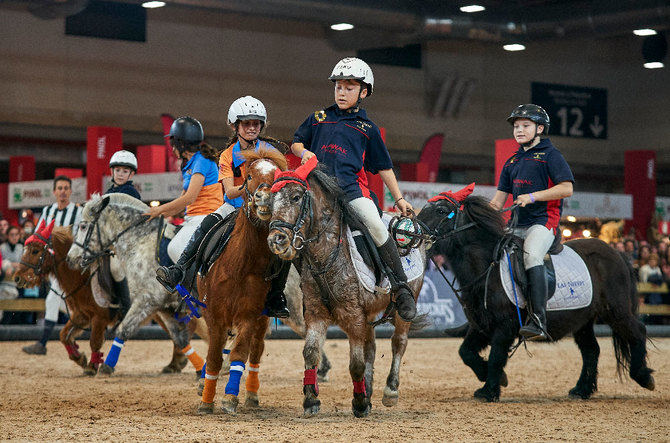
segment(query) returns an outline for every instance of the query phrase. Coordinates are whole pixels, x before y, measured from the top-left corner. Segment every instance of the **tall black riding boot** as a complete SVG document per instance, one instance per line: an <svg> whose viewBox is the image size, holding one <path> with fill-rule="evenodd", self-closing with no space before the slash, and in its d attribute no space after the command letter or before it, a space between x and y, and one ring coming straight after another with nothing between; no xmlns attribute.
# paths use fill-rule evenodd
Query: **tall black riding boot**
<svg viewBox="0 0 670 443"><path fill-rule="evenodd" d="M397 311L401 318L406 321L411 321L416 315L416 303L412 292L407 283L407 278L403 268L397 248L393 239L389 237L383 245L378 247L380 257L383 262L391 271L394 275L398 286L393 288L396 298Z"/></svg>
<svg viewBox="0 0 670 443"><path fill-rule="evenodd" d="M548 291L546 277L545 266L539 265L526 270L530 288L530 293L527 301L530 305L529 316L530 321L520 329L519 333L528 340L533 341L547 340L548 336L546 330L546 307Z"/></svg>
<svg viewBox="0 0 670 443"><path fill-rule="evenodd" d="M263 313L269 317L284 318L288 318L290 314L285 296L283 292L287 281L291 265L290 262L282 262L280 270L278 274L271 282L271 286L267 296Z"/></svg>
<svg viewBox="0 0 670 443"><path fill-rule="evenodd" d="M176 286L182 282L188 268L192 263L195 257L205 235L212 227L222 219L218 213L213 213L205 217L192 236L177 262L171 266L162 266L156 269L156 278L169 292L173 292Z"/></svg>
<svg viewBox="0 0 670 443"><path fill-rule="evenodd" d="M124 277L124 279L118 282L112 279L112 283L115 297L115 301L119 307L119 321L123 319L128 311L131 304L129 291L127 278Z"/></svg>

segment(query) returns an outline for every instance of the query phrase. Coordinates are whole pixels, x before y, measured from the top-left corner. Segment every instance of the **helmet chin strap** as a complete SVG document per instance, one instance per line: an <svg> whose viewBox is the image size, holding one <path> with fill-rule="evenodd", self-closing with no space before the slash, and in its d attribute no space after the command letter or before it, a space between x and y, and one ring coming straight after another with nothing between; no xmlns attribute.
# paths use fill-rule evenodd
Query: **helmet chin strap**
<svg viewBox="0 0 670 443"><path fill-rule="evenodd" d="M520 146L525 149L531 147L537 138L540 137L541 133L537 131L537 127L538 125L536 123L536 133L534 137L529 141L525 143L521 143Z"/></svg>

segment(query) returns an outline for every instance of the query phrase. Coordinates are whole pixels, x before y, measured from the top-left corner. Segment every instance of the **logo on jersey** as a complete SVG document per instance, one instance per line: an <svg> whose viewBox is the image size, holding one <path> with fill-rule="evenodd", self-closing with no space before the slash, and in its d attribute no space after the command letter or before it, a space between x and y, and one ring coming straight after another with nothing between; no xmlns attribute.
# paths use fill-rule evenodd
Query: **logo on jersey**
<svg viewBox="0 0 670 443"><path fill-rule="evenodd" d="M358 120L353 124L357 127L356 128L365 133L368 129L372 128L372 125L363 121Z"/></svg>
<svg viewBox="0 0 670 443"><path fill-rule="evenodd" d="M535 160L542 160L543 162L544 155L547 153L543 152L536 152L535 154L534 152L532 158Z"/></svg>
<svg viewBox="0 0 670 443"><path fill-rule="evenodd" d="M318 110L320 111L316 111L314 114L315 119L319 122L322 122L326 120L326 114L324 110Z"/></svg>

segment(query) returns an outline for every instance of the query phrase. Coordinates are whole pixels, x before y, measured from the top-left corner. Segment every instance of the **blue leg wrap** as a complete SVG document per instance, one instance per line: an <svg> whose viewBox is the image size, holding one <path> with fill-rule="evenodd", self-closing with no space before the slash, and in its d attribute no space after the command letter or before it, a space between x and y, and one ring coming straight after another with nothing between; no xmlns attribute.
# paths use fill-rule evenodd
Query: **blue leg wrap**
<svg viewBox="0 0 670 443"><path fill-rule="evenodd" d="M116 337L112 343L112 345L105 360L105 364L113 368L115 367L118 361L119 356L125 342L117 337Z"/></svg>
<svg viewBox="0 0 670 443"><path fill-rule="evenodd" d="M241 377L244 371L245 367L244 363L241 361L234 361L231 362L229 379L225 389L225 394L231 394L237 396L239 393L239 388Z"/></svg>
<svg viewBox="0 0 670 443"><path fill-rule="evenodd" d="M205 378L206 372L206 362L205 362L201 371L201 373L200 378L203 379Z"/></svg>

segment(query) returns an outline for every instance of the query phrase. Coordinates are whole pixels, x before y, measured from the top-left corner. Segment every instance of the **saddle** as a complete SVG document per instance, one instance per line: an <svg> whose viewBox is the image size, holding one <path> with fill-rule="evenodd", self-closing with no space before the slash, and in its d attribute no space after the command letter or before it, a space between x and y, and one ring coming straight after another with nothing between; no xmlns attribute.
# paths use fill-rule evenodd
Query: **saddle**
<svg viewBox="0 0 670 443"><path fill-rule="evenodd" d="M226 248L235 225L235 220L239 212L239 207L213 226L205 235L198 250L193 267L202 276L206 275L210 268Z"/></svg>
<svg viewBox="0 0 670 443"><path fill-rule="evenodd" d="M512 272L514 280L524 294L527 294L529 285L523 259L523 241L520 237L514 236L510 244L509 249L510 261L512 265ZM559 230L556 235L552 244L548 252L544 258L544 263L547 280L548 294L548 299L551 299L555 292L556 288L556 278L554 266L550 255L558 255L563 249L563 245L561 242L562 236Z"/></svg>
<svg viewBox="0 0 670 443"><path fill-rule="evenodd" d="M380 286L385 275L384 266L378 252L377 248L367 227L355 216L347 211L345 215L344 221L350 228L356 248L360 254L364 262L369 268L373 270L375 278L376 286Z"/></svg>

